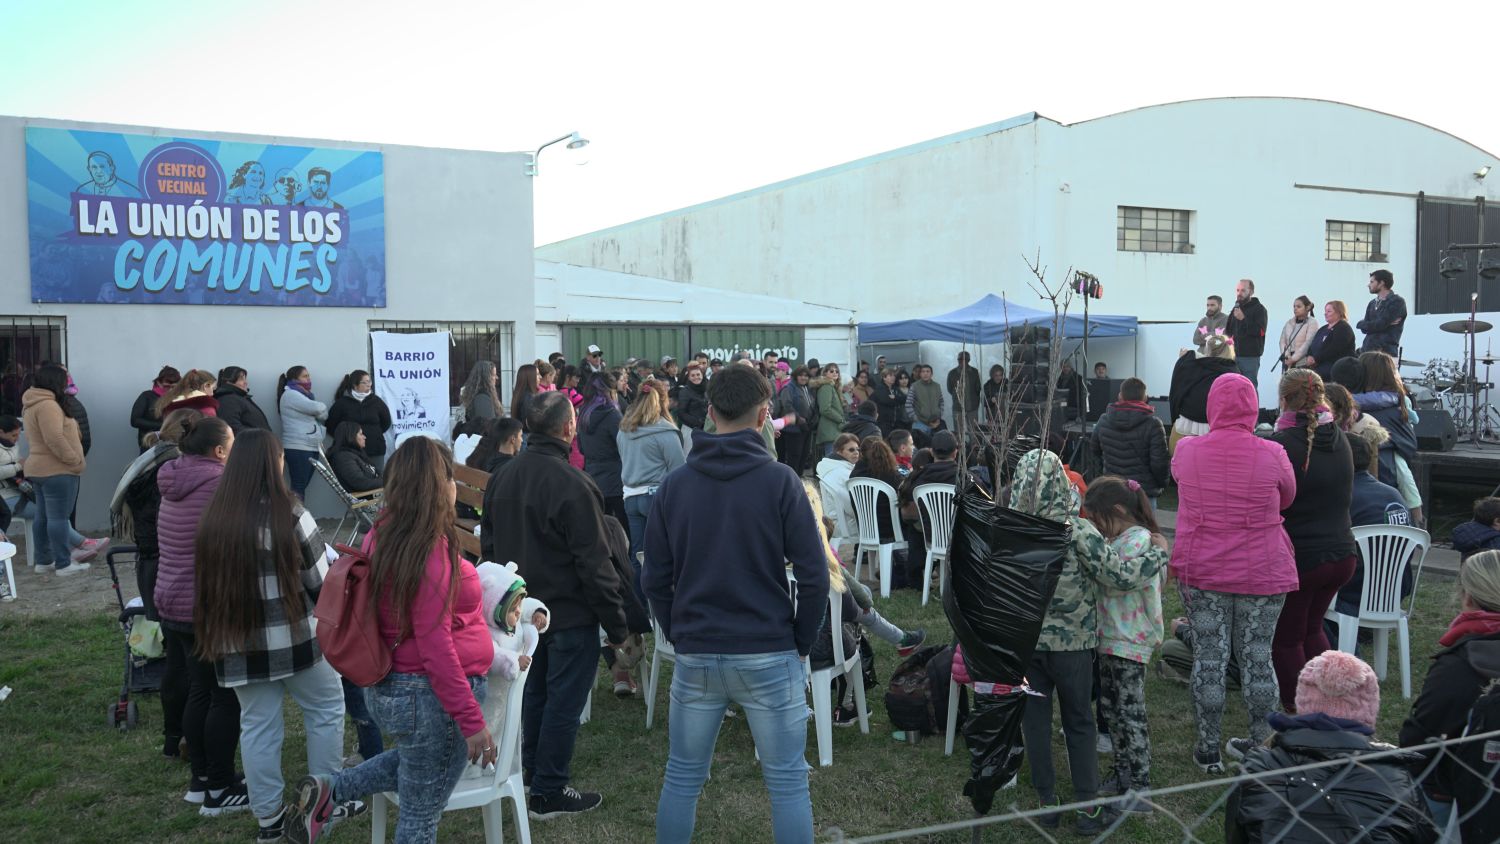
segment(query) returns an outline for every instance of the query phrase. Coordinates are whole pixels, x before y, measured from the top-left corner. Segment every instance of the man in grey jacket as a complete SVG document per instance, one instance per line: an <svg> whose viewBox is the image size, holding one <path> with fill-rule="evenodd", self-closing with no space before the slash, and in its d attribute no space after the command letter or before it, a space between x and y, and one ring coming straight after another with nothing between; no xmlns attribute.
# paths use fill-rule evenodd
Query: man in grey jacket
<svg viewBox="0 0 1500 844"><path fill-rule="evenodd" d="M1208 336L1216 332L1226 330L1228 315L1222 312L1222 298L1217 295L1209 295L1206 302L1206 316L1199 320L1195 328L1193 343L1201 352Z"/></svg>

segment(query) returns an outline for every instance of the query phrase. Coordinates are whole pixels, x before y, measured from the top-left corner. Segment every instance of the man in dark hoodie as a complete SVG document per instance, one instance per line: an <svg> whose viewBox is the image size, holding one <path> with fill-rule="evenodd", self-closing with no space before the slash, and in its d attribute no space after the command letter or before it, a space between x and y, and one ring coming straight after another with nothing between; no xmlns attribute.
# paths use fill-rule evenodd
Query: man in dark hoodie
<svg viewBox="0 0 1500 844"><path fill-rule="evenodd" d="M1258 372L1264 348L1268 317L1266 309L1254 296L1255 290L1254 281L1242 278L1236 285L1236 302L1226 325L1226 332L1232 337L1235 348L1235 361L1240 372L1258 386Z"/></svg>
<svg viewBox="0 0 1500 844"><path fill-rule="evenodd" d="M1090 440L1090 448L1095 467L1103 474L1117 475L1138 483L1154 504L1170 478L1170 462L1164 430L1151 405L1146 402L1147 387L1141 379L1129 378L1123 382L1116 402L1100 418Z"/></svg>
<svg viewBox="0 0 1500 844"><path fill-rule="evenodd" d="M870 436L883 438L877 419L878 408L872 400L865 400L859 404L856 412L848 418L841 429L841 433L851 433L859 437L861 441Z"/></svg>
<svg viewBox="0 0 1500 844"><path fill-rule="evenodd" d="M828 552L797 473L769 455L758 432L766 420L770 384L750 367L730 366L710 381L708 396L717 434L696 432L686 465L668 474L659 487L647 522L643 587L662 636L674 645L677 661L672 680L669 755L657 813L658 841L691 841L697 803L708 774L720 725L729 702L740 705L752 729L770 798L773 836L776 841L812 841L813 821L804 753L807 739L804 664L828 607L829 577ZM752 500L763 517L718 519L679 518L689 512L724 512ZM796 603L787 575L788 560L795 577Z"/></svg>
<svg viewBox="0 0 1500 844"><path fill-rule="evenodd" d="M600 654L598 629L602 626L611 643L623 643L628 635L623 586L612 563L607 540L603 497L593 479L569 464L570 444L578 429L573 405L561 391L539 393L527 406L527 425L531 433L525 450L493 473L485 492L481 542L484 560L516 561L530 596L541 600L550 609L550 627L539 639L524 696L522 762L531 784L528 806L532 819L544 819L587 811L602 804L601 794L577 791L569 785L570 767L581 714L595 679Z"/></svg>

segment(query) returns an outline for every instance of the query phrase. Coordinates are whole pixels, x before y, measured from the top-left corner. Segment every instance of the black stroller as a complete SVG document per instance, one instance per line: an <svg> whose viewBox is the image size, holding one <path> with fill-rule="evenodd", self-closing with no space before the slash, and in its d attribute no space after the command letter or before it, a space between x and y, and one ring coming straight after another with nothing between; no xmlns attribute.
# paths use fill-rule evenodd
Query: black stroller
<svg viewBox="0 0 1500 844"><path fill-rule="evenodd" d="M129 697L133 693L159 692L167 661L164 657L148 658L138 656L131 651L130 638L137 619L145 619L145 606L126 607L117 570L117 562L127 558L132 563L136 562L136 548L133 544L110 547L105 556L120 612L118 617L124 636L124 672L122 685L118 700L109 706L108 718L110 727L127 730L136 726L138 720L136 702Z"/></svg>

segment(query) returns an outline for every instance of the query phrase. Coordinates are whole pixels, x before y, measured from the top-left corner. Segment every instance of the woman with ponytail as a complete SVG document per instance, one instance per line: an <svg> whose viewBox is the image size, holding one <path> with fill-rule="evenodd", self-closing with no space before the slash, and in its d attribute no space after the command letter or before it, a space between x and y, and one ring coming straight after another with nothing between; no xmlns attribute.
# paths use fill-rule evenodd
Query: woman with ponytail
<svg viewBox="0 0 1500 844"><path fill-rule="evenodd" d="M293 491L299 499L303 499L313 474L312 461L318 457L325 435L324 423L328 416L328 406L316 400L312 390L310 373L306 367L298 365L290 368L278 379L277 388L278 402L282 420L282 441L287 469Z"/></svg>
<svg viewBox="0 0 1500 844"><path fill-rule="evenodd" d="M1312 369L1294 368L1283 374L1278 389L1281 412L1273 439L1285 449L1296 480L1296 498L1282 512L1286 532L1292 543L1297 567L1299 588L1287 594L1271 645L1283 711L1294 714L1297 679L1305 663L1329 649L1323 626L1324 615L1339 588L1350 579L1356 567L1356 549L1351 530L1350 508L1354 475L1349 445L1327 404L1322 380Z"/></svg>
<svg viewBox="0 0 1500 844"><path fill-rule="evenodd" d="M193 369L182 375L180 379L159 397L154 407L157 416L164 419L168 414L181 409L190 409L195 410L207 416L216 416L220 402L213 395L217 380L214 374L205 370Z"/></svg>
<svg viewBox="0 0 1500 844"><path fill-rule="evenodd" d="M336 390L333 403L328 412L325 427L330 432L335 432L344 421L356 422L366 439L362 449L370 464L377 470L383 467L386 453L386 433L392 428L392 416L388 405L373 390L371 373L357 369L344 376Z"/></svg>

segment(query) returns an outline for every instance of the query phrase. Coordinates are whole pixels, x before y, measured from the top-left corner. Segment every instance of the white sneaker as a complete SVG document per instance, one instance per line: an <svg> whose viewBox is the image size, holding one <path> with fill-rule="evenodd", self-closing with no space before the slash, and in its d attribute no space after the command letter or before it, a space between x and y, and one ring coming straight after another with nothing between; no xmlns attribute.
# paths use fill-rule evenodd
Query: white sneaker
<svg viewBox="0 0 1500 844"><path fill-rule="evenodd" d="M90 564L86 562L82 563L73 563L65 567L55 569L56 576L69 576L89 570Z"/></svg>
<svg viewBox="0 0 1500 844"><path fill-rule="evenodd" d="M34 573L52 572L55 568L52 564L38 564L34 563L30 565L33 572Z"/></svg>
<svg viewBox="0 0 1500 844"><path fill-rule="evenodd" d="M108 546L109 540L91 539L86 539L83 543L72 550L70 556L72 562L77 563L89 562Z"/></svg>

